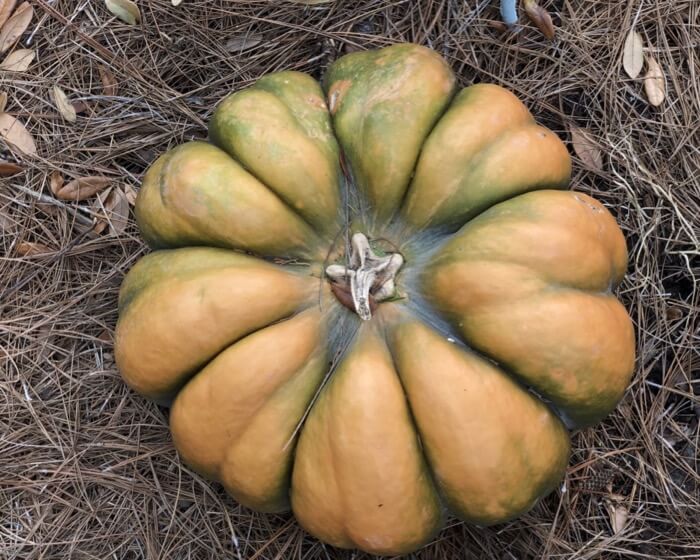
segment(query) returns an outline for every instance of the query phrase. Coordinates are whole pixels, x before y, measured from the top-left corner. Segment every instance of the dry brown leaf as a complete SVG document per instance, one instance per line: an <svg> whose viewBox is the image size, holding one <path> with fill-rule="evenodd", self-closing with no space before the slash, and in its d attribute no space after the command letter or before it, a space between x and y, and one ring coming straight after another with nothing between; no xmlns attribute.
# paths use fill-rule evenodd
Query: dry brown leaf
<svg viewBox="0 0 700 560"><path fill-rule="evenodd" d="M547 10L539 5L535 0L525 0L524 7L526 13L531 22L537 26L537 27L547 39L552 40L555 38L555 28L552 20Z"/></svg>
<svg viewBox="0 0 700 560"><path fill-rule="evenodd" d="M684 315L683 311L679 307L673 306L668 306L665 313L667 319L673 321L681 319Z"/></svg>
<svg viewBox="0 0 700 560"><path fill-rule="evenodd" d="M112 191L112 187L110 187L99 193L91 205L93 211L101 215L106 212L105 204ZM92 229L98 235L102 233L109 225L106 217L99 217L95 219Z"/></svg>
<svg viewBox="0 0 700 560"><path fill-rule="evenodd" d="M182 0L171 0L171 4L176 7L180 5L182 2Z"/></svg>
<svg viewBox="0 0 700 560"><path fill-rule="evenodd" d="M59 188L55 194L57 198L65 200L80 201L90 198L107 187L111 182L109 178L98 176L89 176L75 179Z"/></svg>
<svg viewBox="0 0 700 560"><path fill-rule="evenodd" d="M71 104L76 113L76 114L83 113L87 112L90 108L90 106L86 103L83 101L77 100L75 101L71 101Z"/></svg>
<svg viewBox="0 0 700 560"><path fill-rule="evenodd" d="M665 94L666 89L665 78L663 71L657 61L653 57L649 56L647 59L647 71L644 78L644 86L646 94L650 104L655 107L661 105L665 99L666 95Z"/></svg>
<svg viewBox="0 0 700 560"><path fill-rule="evenodd" d="M134 25L139 22L141 18L139 9L135 2L128 0L105 0L105 4L108 10L115 16L122 21L130 25Z"/></svg>
<svg viewBox="0 0 700 560"><path fill-rule="evenodd" d="M73 123L77 120L76 112L70 101L64 91L58 86L54 85L52 90L53 98L59 112L67 122Z"/></svg>
<svg viewBox="0 0 700 560"><path fill-rule="evenodd" d="M97 219L93 227L92 228L93 232L99 235L99 234L103 233L106 228L107 228L108 224L107 220L103 219L99 218L101 219Z"/></svg>
<svg viewBox="0 0 700 560"><path fill-rule="evenodd" d="M31 49L18 49L9 54L0 65L0 69L17 72L23 72L27 70L35 58L35 51Z"/></svg>
<svg viewBox="0 0 700 560"><path fill-rule="evenodd" d="M98 68L103 88L103 92L105 96L116 96L118 91L117 82L115 77L110 70L105 67L101 65Z"/></svg>
<svg viewBox="0 0 700 560"><path fill-rule="evenodd" d="M32 136L21 122L7 113L0 113L0 137L4 138L7 143L13 146L22 153L29 155L35 155L37 152L36 146Z"/></svg>
<svg viewBox="0 0 700 560"><path fill-rule="evenodd" d="M486 24L490 27L497 30L497 31L504 32L508 31L508 27L504 22L496 20L486 20Z"/></svg>
<svg viewBox="0 0 700 560"><path fill-rule="evenodd" d="M54 170L50 175L49 182L49 186L52 193L56 196L64 184L64 179L60 171Z"/></svg>
<svg viewBox="0 0 700 560"><path fill-rule="evenodd" d="M0 54L8 50L18 41L29 25L33 16L33 9L29 2L23 2L15 11L13 15L7 20L0 30Z"/></svg>
<svg viewBox="0 0 700 560"><path fill-rule="evenodd" d="M615 506L612 523L614 533L616 534L620 532L624 529L627 524L629 513L627 509L623 506L619 505Z"/></svg>
<svg viewBox="0 0 700 560"><path fill-rule="evenodd" d="M569 128L572 140L572 145L577 156L581 159L585 166L594 171L603 172L603 160L601 152L592 134L588 129L570 125Z"/></svg>
<svg viewBox="0 0 700 560"><path fill-rule="evenodd" d="M0 30L3 25L9 18L16 4L17 0L0 0Z"/></svg>
<svg viewBox="0 0 700 560"><path fill-rule="evenodd" d="M246 35L233 37L226 42L225 46L225 50L229 52L240 52L258 45L263 41L263 36L259 32Z"/></svg>
<svg viewBox="0 0 700 560"><path fill-rule="evenodd" d="M122 233L128 224L129 210L129 204L125 193L119 187L108 189L99 194L93 205L93 210L105 216L98 218L92 230L98 234L102 233L108 226L111 233L118 234Z"/></svg>
<svg viewBox="0 0 700 560"><path fill-rule="evenodd" d="M24 170L22 167L15 163L6 161L4 160L0 160L0 177L6 177L11 176L20 172Z"/></svg>
<svg viewBox="0 0 700 560"><path fill-rule="evenodd" d="M112 331L108 329L104 329L97 337L97 339L107 345L113 345L114 341L114 336Z"/></svg>
<svg viewBox="0 0 700 560"><path fill-rule="evenodd" d="M114 208L111 226L115 234L120 234L124 232L129 222L129 202L124 191L118 190L119 193L118 200Z"/></svg>
<svg viewBox="0 0 700 560"><path fill-rule="evenodd" d="M119 188L114 188L105 202L105 208L109 221L110 231L117 235L123 232L126 228L128 224L129 212L129 203L123 190Z"/></svg>
<svg viewBox="0 0 700 560"><path fill-rule="evenodd" d="M0 92L0 113L4 112L7 105L7 99L8 97L6 92Z"/></svg>
<svg viewBox="0 0 700 560"><path fill-rule="evenodd" d="M47 246L38 242L34 242L22 241L17 246L16 251L18 256L22 257L27 256L31 256L49 253L53 251Z"/></svg>
<svg viewBox="0 0 700 560"><path fill-rule="evenodd" d="M643 41L641 35L633 29L629 33L625 41L623 55L623 67L628 76L633 79L637 78L641 71L643 66L644 57L643 56Z"/></svg>
<svg viewBox="0 0 700 560"><path fill-rule="evenodd" d="M624 496L613 494L604 499L606 508L608 511L611 527L614 534L618 534L626 527L629 516L629 510L621 503L625 500Z"/></svg>
<svg viewBox="0 0 700 560"><path fill-rule="evenodd" d="M65 217L66 213L64 208L56 206L56 205L43 202L37 202L36 207L37 208L46 215L56 219L59 219Z"/></svg>
<svg viewBox="0 0 700 560"><path fill-rule="evenodd" d="M137 191L130 185L126 185L125 188L125 195L127 199L127 200L131 206L135 206L137 197L138 195Z"/></svg>

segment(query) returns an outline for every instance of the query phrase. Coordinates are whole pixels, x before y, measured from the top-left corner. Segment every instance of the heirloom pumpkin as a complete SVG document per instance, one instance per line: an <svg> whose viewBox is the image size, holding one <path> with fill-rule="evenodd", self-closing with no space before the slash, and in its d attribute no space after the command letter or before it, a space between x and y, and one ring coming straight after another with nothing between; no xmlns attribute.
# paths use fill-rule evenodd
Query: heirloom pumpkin
<svg viewBox="0 0 700 560"><path fill-rule="evenodd" d="M567 428L595 424L615 407L629 382L634 360L633 328L627 313L611 292L625 275L626 243L610 212L589 196L566 190L572 169L566 148L554 133L536 124L525 106L512 94L496 85L476 84L457 92L453 74L439 54L419 46L406 44L344 56L332 65L322 87L299 71L274 73L224 100L214 112L209 131L211 143L189 142L162 155L147 172L135 207L143 237L155 251L140 260L123 280L115 355L126 383L147 397L171 406L170 421L175 446L188 466L221 484L241 504L269 513L291 508L302 527L329 544L383 554L411 552L429 541L449 513L479 525L497 524L522 514L561 481L570 454Z"/></svg>

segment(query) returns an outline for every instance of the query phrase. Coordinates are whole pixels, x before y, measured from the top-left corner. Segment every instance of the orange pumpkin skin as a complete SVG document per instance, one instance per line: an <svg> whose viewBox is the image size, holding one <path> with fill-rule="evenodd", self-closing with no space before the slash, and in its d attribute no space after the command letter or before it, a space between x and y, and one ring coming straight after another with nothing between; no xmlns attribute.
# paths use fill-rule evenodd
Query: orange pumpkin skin
<svg viewBox="0 0 700 560"><path fill-rule="evenodd" d="M479 525L497 524L522 514L561 481L570 453L566 426L593 425L612 410L628 385L634 363L634 335L630 317L611 293L625 274L627 256L624 238L608 210L587 195L565 190L572 170L568 153L556 135L538 125L514 95L495 85L479 84L455 93L455 79L445 62L431 50L408 44L344 56L330 68L322 89L311 77L293 71L273 74L222 101L211 120L210 143L190 142L160 157L147 172L135 209L141 232L155 251L136 264L123 281L114 353L125 381L142 395L172 406L170 420L174 443L185 463L221 484L242 504L261 511L293 510L302 527L329 544L381 554L409 553L430 541L449 513Z"/></svg>

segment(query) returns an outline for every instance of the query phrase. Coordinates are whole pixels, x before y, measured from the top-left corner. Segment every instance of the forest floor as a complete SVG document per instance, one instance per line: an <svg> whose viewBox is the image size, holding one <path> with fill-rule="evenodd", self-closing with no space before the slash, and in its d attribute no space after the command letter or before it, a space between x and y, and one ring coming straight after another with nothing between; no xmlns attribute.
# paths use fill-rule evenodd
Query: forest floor
<svg viewBox="0 0 700 560"><path fill-rule="evenodd" d="M364 558L361 553L331 549L305 534L290 515L260 515L238 505L218 486L195 475L179 461L168 433L167 412L127 389L115 368L112 345L118 288L127 270L147 251L136 227L130 202L148 165L169 146L206 135L205 125L219 99L272 71L294 69L320 77L328 63L344 52L413 40L443 53L463 84L492 81L514 90L539 120L565 139L575 159L572 187L600 199L618 219L629 245L629 272L618 293L635 322L638 356L634 380L618 408L601 425L573 433L573 453L564 485L519 520L483 529L454 520L416 558L436 559L527 559L700 558L700 286L700 3L695 0L622 1L542 1L556 25L556 38L550 42L522 16L519 33L500 31L490 22L499 20L498 3L472 0L347 1L312 5L289 1L237 0L185 0L175 8L169 0L139 0L141 22L131 26L115 18L101 1L32 0L33 16L12 52L26 48L35 56L25 71L0 70L0 91L7 94L5 113L26 127L27 136L13 137L30 155L0 141L0 343L0 559L279 559ZM91 176L108 178L100 195L79 202L55 197L73 179ZM633 28L640 34L646 63L634 80L623 69L626 37ZM651 57L659 63L661 78L644 88ZM666 96L656 107L649 100L659 94L660 85Z"/></svg>

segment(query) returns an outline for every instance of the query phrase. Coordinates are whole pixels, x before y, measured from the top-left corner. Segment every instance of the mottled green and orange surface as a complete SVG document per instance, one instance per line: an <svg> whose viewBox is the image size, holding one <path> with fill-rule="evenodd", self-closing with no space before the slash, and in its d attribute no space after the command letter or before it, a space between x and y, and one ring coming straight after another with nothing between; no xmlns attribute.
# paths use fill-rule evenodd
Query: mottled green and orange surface
<svg viewBox="0 0 700 560"><path fill-rule="evenodd" d="M611 292L624 276L627 257L625 241L609 211L585 194L567 191L572 164L558 136L537 124L520 100L499 86L478 84L456 92L455 78L441 56L417 45L401 45L343 56L330 69L322 87L307 75L295 72L274 73L223 101L210 122L210 143L189 142L158 158L147 174L135 209L142 234L155 250L133 267L122 285L115 355L126 382L145 396L172 404L171 425L175 444L184 460L199 472L222 483L239 502L262 511L292 510L305 529L330 544L385 554L413 551L432 538L448 512L477 524L494 524L520 515L558 484L568 461L569 439L561 417L578 426L594 424L612 410L627 387L635 359L632 321ZM348 231L361 231L402 253L406 262L397 279L397 299L379 304L372 320L363 322L334 298L323 276L324 265L344 259L342 239Z"/></svg>

